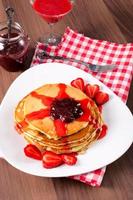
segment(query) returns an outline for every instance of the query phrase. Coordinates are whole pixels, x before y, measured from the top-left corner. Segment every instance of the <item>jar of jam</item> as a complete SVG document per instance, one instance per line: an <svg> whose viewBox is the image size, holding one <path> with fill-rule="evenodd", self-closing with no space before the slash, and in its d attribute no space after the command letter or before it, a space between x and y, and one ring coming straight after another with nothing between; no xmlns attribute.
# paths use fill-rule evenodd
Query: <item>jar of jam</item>
<svg viewBox="0 0 133 200"><path fill-rule="evenodd" d="M23 63L26 56L27 51L29 46L29 37L25 33L22 27L16 22L13 23L11 29L12 30L10 34L10 36L8 32L8 25L5 21L5 23L0 23L0 66L1 66L7 70L10 71L19 71L24 69L24 65Z"/></svg>

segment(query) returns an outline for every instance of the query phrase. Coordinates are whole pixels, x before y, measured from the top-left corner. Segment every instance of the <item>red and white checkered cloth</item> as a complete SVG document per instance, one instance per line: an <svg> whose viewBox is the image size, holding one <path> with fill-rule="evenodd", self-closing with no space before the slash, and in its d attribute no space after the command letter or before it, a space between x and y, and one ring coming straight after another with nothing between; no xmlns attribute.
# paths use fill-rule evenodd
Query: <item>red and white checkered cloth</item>
<svg viewBox="0 0 133 200"><path fill-rule="evenodd" d="M57 46L47 46L44 44L39 43L36 48L35 54L32 62L32 66L36 64L50 62L57 62L69 64L81 69L91 74L101 81L111 89L126 103L127 100L133 73L133 43L124 44L120 44L88 38L83 35L73 31L69 28L67 28L62 38L61 43ZM89 63L102 65L107 64L113 64L117 66L114 70L102 73L91 72L86 66L79 64L75 62L49 59L43 58L39 58L35 55L44 51L51 55L56 55L69 58L73 58L79 60ZM80 181L92 186L100 186L103 179L104 174L106 170L106 166L102 168L88 173L87 173L70 177Z"/></svg>

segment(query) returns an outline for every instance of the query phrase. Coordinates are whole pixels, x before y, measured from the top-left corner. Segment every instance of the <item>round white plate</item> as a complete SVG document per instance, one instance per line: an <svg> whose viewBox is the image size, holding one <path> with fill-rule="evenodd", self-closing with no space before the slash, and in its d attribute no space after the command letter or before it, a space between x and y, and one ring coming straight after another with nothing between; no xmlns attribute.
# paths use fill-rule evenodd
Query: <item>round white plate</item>
<svg viewBox="0 0 133 200"><path fill-rule="evenodd" d="M133 118L131 113L127 107L112 91L99 81L89 74L81 70L71 66L63 64L55 63L48 63L46 64L41 64L29 69L20 75L13 83L8 90L1 104L0 109L0 149L4 155L4 157L11 165L20 170L30 174L35 175L46 177L58 177L69 176L88 172L102 167L109 164L117 159L125 153L132 143L133 139ZM46 169L42 167L41 161L34 160L25 156L23 150L26 144L22 136L17 133L14 128L14 111L17 104L23 97L36 88L44 84L49 83L56 83L60 82L68 84L77 77L81 77L87 82L100 85L102 90L106 92L110 95L110 100L105 104L103 112L103 116L105 121L108 126L108 131L107 136L93 144L87 151L85 154L78 156L78 161L76 165L72 166L63 165L59 167L51 169Z"/></svg>

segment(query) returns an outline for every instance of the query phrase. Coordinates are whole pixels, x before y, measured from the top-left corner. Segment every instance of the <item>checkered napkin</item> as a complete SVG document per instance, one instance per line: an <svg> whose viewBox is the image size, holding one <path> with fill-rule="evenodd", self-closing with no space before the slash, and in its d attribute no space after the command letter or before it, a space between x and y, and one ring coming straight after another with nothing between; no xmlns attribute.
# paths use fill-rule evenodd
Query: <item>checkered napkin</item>
<svg viewBox="0 0 133 200"><path fill-rule="evenodd" d="M107 86L111 89L126 103L129 91L133 73L133 43L124 44L120 44L88 38L83 35L73 31L69 28L67 28L62 38L61 43L57 47L53 46L48 46L44 44L38 43L33 60L31 66L41 63L54 62L58 62L67 64L72 65L85 71L91 74L101 81ZM50 55L56 55L68 58L72 58L89 63L102 65L107 64L112 64L118 66L114 70L102 73L91 72L85 65L79 64L75 62L49 59L42 56L36 56L41 54L44 50ZM88 173L87 173L70 177L76 180L78 180L92 186L100 186L103 179L104 174L106 170L106 166L102 168Z"/></svg>

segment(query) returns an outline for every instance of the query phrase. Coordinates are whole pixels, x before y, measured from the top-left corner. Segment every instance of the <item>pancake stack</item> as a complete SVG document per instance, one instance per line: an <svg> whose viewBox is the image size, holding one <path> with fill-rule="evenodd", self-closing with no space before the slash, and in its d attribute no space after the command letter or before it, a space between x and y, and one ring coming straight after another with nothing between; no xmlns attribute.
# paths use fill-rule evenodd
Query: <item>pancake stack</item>
<svg viewBox="0 0 133 200"><path fill-rule="evenodd" d="M17 106L15 110L15 119L16 129L29 143L33 144L39 148L42 152L46 150L54 152L58 154L70 153L74 152L81 153L85 152L90 144L97 140L99 136L103 122L101 115L97 106L93 100L88 97L85 93L78 89L74 87L60 83L55 84L46 84L41 87L36 89L29 94L20 101Z"/></svg>

